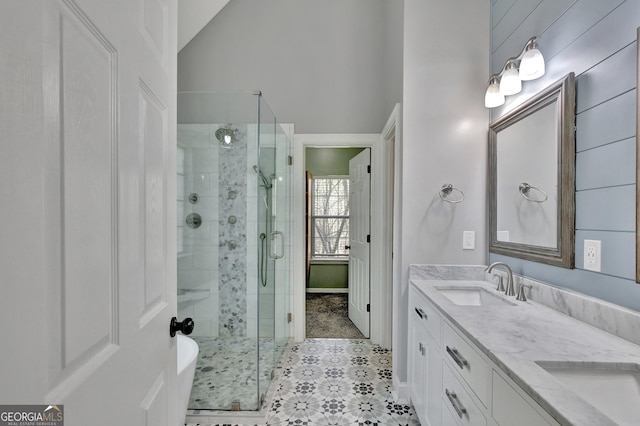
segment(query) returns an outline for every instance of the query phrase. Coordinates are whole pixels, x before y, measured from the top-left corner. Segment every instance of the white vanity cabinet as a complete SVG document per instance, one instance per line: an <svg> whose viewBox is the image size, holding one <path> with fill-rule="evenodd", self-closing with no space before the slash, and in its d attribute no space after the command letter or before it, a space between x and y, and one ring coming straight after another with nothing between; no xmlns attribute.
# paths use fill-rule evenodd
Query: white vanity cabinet
<svg viewBox="0 0 640 426"><path fill-rule="evenodd" d="M409 331L408 374L410 397L422 426L439 426L442 422L441 417L442 363L440 344L442 329L442 321L440 316L421 293L412 288L409 297Z"/></svg>
<svg viewBox="0 0 640 426"><path fill-rule="evenodd" d="M410 396L421 424L425 426L554 426L559 424L516 384L452 323L417 289L412 284L409 295L409 328L408 377Z"/></svg>

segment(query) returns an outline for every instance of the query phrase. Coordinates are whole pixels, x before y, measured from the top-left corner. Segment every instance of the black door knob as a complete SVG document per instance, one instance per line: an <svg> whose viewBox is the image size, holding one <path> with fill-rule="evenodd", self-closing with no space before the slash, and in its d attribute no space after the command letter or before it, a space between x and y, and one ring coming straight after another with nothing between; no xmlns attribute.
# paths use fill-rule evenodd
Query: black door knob
<svg viewBox="0 0 640 426"><path fill-rule="evenodd" d="M345 249L347 250L351 249L351 246L349 245L345 245Z"/></svg>
<svg viewBox="0 0 640 426"><path fill-rule="evenodd" d="M180 331L183 335L187 335L191 334L195 326L195 324L192 318L185 318L182 322L178 322L176 317L172 317L170 325L170 336L175 337L177 331Z"/></svg>

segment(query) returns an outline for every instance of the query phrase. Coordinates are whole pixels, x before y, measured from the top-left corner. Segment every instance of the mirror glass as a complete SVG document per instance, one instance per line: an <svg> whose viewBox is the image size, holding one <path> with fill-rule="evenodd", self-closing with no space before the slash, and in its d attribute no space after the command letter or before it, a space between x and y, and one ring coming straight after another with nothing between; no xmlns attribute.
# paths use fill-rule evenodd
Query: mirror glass
<svg viewBox="0 0 640 426"><path fill-rule="evenodd" d="M574 134L575 94L575 83L573 73L563 79L492 123L489 131L490 155L490 252L572 268L574 244L575 139Z"/></svg>

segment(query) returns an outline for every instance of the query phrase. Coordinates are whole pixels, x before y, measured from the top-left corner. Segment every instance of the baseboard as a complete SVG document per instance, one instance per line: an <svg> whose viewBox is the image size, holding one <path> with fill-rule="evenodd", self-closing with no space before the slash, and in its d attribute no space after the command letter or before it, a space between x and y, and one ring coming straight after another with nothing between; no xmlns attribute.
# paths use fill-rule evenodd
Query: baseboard
<svg viewBox="0 0 640 426"><path fill-rule="evenodd" d="M393 379L392 394L394 401L400 404L408 404L410 400L408 386L406 382L401 382L397 375L393 375Z"/></svg>
<svg viewBox="0 0 640 426"><path fill-rule="evenodd" d="M350 289L346 288L307 288L305 293L348 293Z"/></svg>

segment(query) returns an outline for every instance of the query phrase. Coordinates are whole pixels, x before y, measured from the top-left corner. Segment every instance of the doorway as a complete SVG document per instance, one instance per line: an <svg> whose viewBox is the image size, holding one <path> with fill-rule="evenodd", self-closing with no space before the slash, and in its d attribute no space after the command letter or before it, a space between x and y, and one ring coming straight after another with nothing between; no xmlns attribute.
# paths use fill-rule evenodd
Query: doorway
<svg viewBox="0 0 640 426"><path fill-rule="evenodd" d="M370 167L371 149L367 147L306 147L305 152L305 211L306 289L305 300L306 338L369 338L369 333L369 256L368 242L370 209Z"/></svg>
<svg viewBox="0 0 640 426"><path fill-rule="evenodd" d="M392 310L392 297L393 279L392 268L393 227L391 221L393 208L391 208L394 190L394 180L389 177L394 175L394 158L389 152L388 138L384 134L295 134L293 166L295 176L305 177L305 150L309 147L340 147L345 148L366 147L371 149L371 175L370 278L370 338L372 342L386 348L391 348ZM294 251L293 294L294 341L303 341L305 337L306 262L304 249ZM305 179L293 178L294 247L305 247ZM399 116L399 104L391 116ZM389 127L389 122L385 127L385 133ZM395 138L398 147L399 138ZM394 119L393 123L400 123Z"/></svg>

